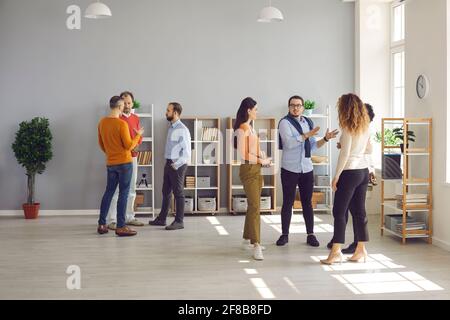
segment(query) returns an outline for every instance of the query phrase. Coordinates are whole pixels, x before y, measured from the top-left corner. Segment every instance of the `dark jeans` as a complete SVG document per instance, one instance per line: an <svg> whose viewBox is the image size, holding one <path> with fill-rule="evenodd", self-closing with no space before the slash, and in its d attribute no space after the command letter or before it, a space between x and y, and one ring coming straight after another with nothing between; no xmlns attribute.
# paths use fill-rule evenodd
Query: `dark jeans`
<svg viewBox="0 0 450 320"><path fill-rule="evenodd" d="M313 171L306 173L295 173L281 168L281 178L283 194L283 203L281 212L282 228L282 235L288 235L292 214L292 210L295 199L297 184L299 188L304 220L305 222L307 233L310 234L314 233L314 217L312 205L312 199L314 183L314 176Z"/></svg>
<svg viewBox="0 0 450 320"><path fill-rule="evenodd" d="M187 169L187 165L182 166L176 170L171 167L172 162L171 160L167 160L164 170L164 175L162 191L163 196L163 200L160 214L159 214L158 218L160 221L165 222L168 214L172 191L175 197L176 210L176 214L175 221L182 223L184 218L184 209L185 203L184 188L184 184L185 174Z"/></svg>
<svg viewBox="0 0 450 320"><path fill-rule="evenodd" d="M365 242L369 240L367 225L368 221L365 206L366 194L368 186L368 177L369 173L368 169L359 169L357 170L344 170L341 175L338 182L334 200L333 212L334 220L334 231L333 242L341 244L345 243L345 230L348 217L348 209L351 212L354 226L355 240Z"/></svg>
<svg viewBox="0 0 450 320"><path fill-rule="evenodd" d="M111 203L114 194L118 184L119 186L119 193L117 205L117 227L120 228L125 226L125 217L128 197L133 168L132 167L132 163L120 164L122 165L107 166L107 182L106 189L101 202L99 224L104 226L106 223L106 219Z"/></svg>

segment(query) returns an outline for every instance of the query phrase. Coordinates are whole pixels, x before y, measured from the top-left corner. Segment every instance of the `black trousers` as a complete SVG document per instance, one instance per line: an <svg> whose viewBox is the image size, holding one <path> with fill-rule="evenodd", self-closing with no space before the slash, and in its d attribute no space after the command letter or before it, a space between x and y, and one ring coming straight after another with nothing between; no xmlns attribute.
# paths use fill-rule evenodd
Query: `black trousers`
<svg viewBox="0 0 450 320"><path fill-rule="evenodd" d="M355 229L355 225L353 222L354 241L355 243L357 242ZM349 212L348 209L345 215L345 219L347 225L348 222ZM334 239L331 239L330 242L333 243L335 242ZM352 217L353 219L353 215L352 213ZM354 222L354 219L353 220Z"/></svg>
<svg viewBox="0 0 450 320"><path fill-rule="evenodd" d="M341 175L338 182L334 200L333 212L334 220L334 230L333 243L345 244L345 230L348 217L348 209L351 212L353 220L355 239L358 243L360 241L365 242L369 240L367 225L368 221L365 206L366 194L368 186L368 177L369 173L368 169L360 169L356 170L344 170Z"/></svg>
<svg viewBox="0 0 450 320"><path fill-rule="evenodd" d="M310 234L314 233L314 217L312 205L312 199L314 183L314 176L313 171L306 173L295 173L281 168L281 178L283 194L283 203L281 212L282 228L282 235L288 235L292 214L292 210L296 194L296 187L299 187L301 202L302 203L303 215L306 227L307 233Z"/></svg>
<svg viewBox="0 0 450 320"><path fill-rule="evenodd" d="M187 165L182 166L176 170L171 167L172 161L168 159L164 168L164 175L162 191L163 199L161 211L158 217L159 221L166 221L169 209L172 191L175 197L176 210L176 214L175 221L179 222L183 222L184 216L185 199L184 192L184 184L185 174L187 169Z"/></svg>

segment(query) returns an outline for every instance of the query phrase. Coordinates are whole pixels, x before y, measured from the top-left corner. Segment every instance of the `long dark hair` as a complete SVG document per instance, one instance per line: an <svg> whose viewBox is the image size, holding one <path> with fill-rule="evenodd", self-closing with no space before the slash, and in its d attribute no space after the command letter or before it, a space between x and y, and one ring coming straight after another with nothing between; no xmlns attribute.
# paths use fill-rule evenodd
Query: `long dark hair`
<svg viewBox="0 0 450 320"><path fill-rule="evenodd" d="M257 102L253 99L250 97L246 97L241 103L237 113L235 122L233 127L234 131L234 134L240 128L241 124L242 124L248 121L249 116L248 111L249 110L253 109L257 104ZM234 139L234 148L237 149L237 137L235 134Z"/></svg>

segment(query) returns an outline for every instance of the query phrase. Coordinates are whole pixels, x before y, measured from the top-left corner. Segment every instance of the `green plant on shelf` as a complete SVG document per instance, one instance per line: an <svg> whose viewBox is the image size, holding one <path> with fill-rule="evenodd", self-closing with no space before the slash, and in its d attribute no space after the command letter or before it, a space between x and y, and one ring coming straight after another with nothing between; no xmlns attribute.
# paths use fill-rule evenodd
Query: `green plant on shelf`
<svg viewBox="0 0 450 320"><path fill-rule="evenodd" d="M384 145L387 146L399 146L402 142L404 140L399 139L394 132L395 128L393 131L393 129L385 128L384 131ZM381 132L376 132L374 139L375 142L380 143L381 143L382 139L382 135Z"/></svg>
<svg viewBox="0 0 450 320"><path fill-rule="evenodd" d="M315 109L315 105L316 105L315 101L310 100L306 100L304 103L304 106L305 110L313 110Z"/></svg>
<svg viewBox="0 0 450 320"><path fill-rule="evenodd" d="M398 138L401 142L399 143L403 143L404 141L404 130L403 125L401 128L397 128L393 129L393 132L396 138ZM416 139L415 133L412 131L408 130L407 133L407 141L415 142L415 137Z"/></svg>
<svg viewBox="0 0 450 320"><path fill-rule="evenodd" d="M141 103L139 101L135 100L133 104L132 110L133 109L139 109L141 105Z"/></svg>

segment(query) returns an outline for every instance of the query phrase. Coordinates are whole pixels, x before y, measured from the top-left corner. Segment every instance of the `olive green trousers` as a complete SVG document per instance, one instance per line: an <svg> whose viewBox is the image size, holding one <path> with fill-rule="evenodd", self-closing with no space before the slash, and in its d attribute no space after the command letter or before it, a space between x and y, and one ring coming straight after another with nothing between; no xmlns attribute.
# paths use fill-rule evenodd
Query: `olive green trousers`
<svg viewBox="0 0 450 320"><path fill-rule="evenodd" d="M261 164L241 164L239 175L247 198L248 206L246 214L243 238L251 241L252 244L256 243L260 243L260 206L263 178L261 174Z"/></svg>

